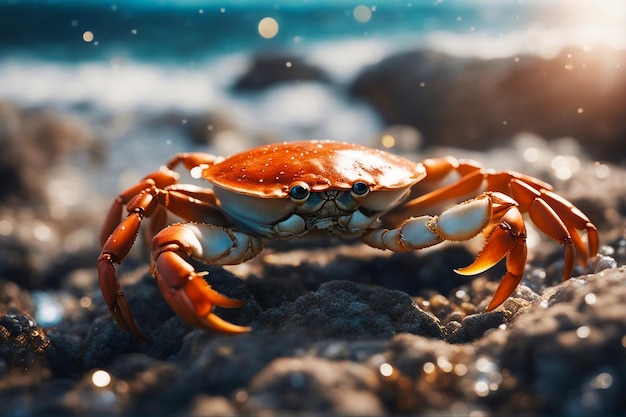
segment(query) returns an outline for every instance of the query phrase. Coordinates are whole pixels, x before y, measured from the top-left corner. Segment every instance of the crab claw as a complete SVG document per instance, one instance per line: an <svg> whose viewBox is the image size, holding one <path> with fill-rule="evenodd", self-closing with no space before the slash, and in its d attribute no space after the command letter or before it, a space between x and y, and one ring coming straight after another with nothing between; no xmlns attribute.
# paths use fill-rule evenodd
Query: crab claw
<svg viewBox="0 0 626 417"><path fill-rule="evenodd" d="M213 313L214 306L229 308L241 307L245 302L241 300L231 299L215 291L178 253L170 250L165 250L157 255L153 266L159 287L165 299L176 313L191 325L201 328L215 330L227 333L242 333L250 331L250 327L237 325L227 322Z"/></svg>
<svg viewBox="0 0 626 417"><path fill-rule="evenodd" d="M472 264L466 267L454 270L460 275L473 275L481 273L489 269L506 257L507 273L503 276L500 284L487 308L487 312L495 309L511 295L520 282L524 272L527 252L525 240L526 234L523 218L520 212L516 207L511 207L503 216L498 226L489 237L482 251Z"/></svg>

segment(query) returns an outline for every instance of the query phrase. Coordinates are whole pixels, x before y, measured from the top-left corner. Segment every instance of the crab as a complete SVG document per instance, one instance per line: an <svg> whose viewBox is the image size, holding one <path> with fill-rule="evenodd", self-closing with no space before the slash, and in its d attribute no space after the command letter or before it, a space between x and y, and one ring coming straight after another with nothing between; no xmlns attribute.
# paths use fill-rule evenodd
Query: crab
<svg viewBox="0 0 626 417"><path fill-rule="evenodd" d="M264 145L226 158L203 153L184 153L176 155L163 167L121 193L113 202L101 232L102 251L98 260L99 284L108 309L121 328L149 341L134 319L129 303L120 286L114 264L120 264L133 246L143 221L149 217L152 240L151 271L166 301L177 314L193 326L230 333L245 333L250 327L228 323L213 312L214 307L233 308L242 306L244 302L224 295L213 289L204 278L205 272L197 272L189 262L190 256L209 265L230 265L243 263L259 254L268 240L317 236L352 236L375 248L401 252L413 251L448 241L465 241L482 234L486 237L484 247L471 265L454 270L460 275L475 275L486 271L506 257L506 272L486 310L490 311L501 305L514 291L524 274L527 254L525 215L544 233L564 246L563 280L570 278L577 257L582 264L598 250L598 231L586 215L568 201L554 193L550 185L538 179L512 171L485 170L477 162L449 157L414 162L391 153L351 143L328 141L303 141ZM179 174L173 170L181 164L196 178L203 178L211 184L211 189L178 182ZM169 214L175 215L184 222L168 223ZM449 207L437 215L431 212L445 204Z"/></svg>

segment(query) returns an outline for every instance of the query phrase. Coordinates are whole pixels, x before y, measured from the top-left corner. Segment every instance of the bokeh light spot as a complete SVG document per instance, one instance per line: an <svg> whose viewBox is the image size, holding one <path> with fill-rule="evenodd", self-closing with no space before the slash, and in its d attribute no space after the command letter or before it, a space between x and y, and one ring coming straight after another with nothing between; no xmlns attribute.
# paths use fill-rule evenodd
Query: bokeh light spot
<svg viewBox="0 0 626 417"><path fill-rule="evenodd" d="M92 375L92 383L97 387L103 388L107 386L111 383L111 377L109 373L103 370L96 370Z"/></svg>
<svg viewBox="0 0 626 417"><path fill-rule="evenodd" d="M576 331L577 336L582 339L589 337L590 333L590 328L587 326L580 326Z"/></svg>
<svg viewBox="0 0 626 417"><path fill-rule="evenodd" d="M393 366L388 363L384 363L380 365L379 370L380 374L385 377L388 377L392 375L393 373Z"/></svg>
<svg viewBox="0 0 626 417"><path fill-rule="evenodd" d="M392 135L388 134L384 134L381 138L382 145L386 148L392 148L395 144L395 139Z"/></svg>
<svg viewBox="0 0 626 417"><path fill-rule="evenodd" d="M372 14L372 12L369 7L368 7L364 5L357 5L353 10L353 16L356 21L360 23L365 23L371 20Z"/></svg>
<svg viewBox="0 0 626 417"><path fill-rule="evenodd" d="M258 27L258 31L261 36L266 39L270 39L276 36L279 30L279 26L277 21L273 18L269 17L265 17L259 22Z"/></svg>

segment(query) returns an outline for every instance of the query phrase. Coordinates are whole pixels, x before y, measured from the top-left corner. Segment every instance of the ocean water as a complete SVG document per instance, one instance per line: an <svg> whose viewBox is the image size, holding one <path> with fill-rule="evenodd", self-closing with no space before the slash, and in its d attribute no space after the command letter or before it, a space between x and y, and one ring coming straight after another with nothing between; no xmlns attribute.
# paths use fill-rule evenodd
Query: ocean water
<svg viewBox="0 0 626 417"><path fill-rule="evenodd" d="M185 140L185 125L193 115L220 113L237 127L235 135L208 147L208 151L228 153L270 138L280 140L325 138L367 142L383 128L374 111L347 96L346 88L361 69L397 52L417 48L427 48L461 56L474 56L486 59L527 53L551 57L570 44L591 47L602 44L619 49L626 49L626 3L622 0L465 0L389 1L369 2L346 0L241 0L207 1L185 0L67 1L0 0L0 100L8 100L24 107L51 107L78 114L88 120L111 149L105 171L119 173L122 167L133 165L133 174L120 175L114 189L130 181L178 151L204 147ZM255 56L276 52L300 57L324 70L331 77L332 83L305 82L279 85L254 93L236 93L231 86L247 71ZM269 29L260 23L269 17L272 24ZM166 117L171 124L153 123Z"/></svg>

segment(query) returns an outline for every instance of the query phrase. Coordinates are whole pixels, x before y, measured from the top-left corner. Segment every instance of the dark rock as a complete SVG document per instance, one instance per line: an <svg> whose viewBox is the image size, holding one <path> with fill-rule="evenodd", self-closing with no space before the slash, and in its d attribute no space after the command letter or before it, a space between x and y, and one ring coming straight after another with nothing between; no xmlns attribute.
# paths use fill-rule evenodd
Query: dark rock
<svg viewBox="0 0 626 417"><path fill-rule="evenodd" d="M147 118L144 123L148 128L163 127L174 130L182 129L191 142L200 145L210 145L214 143L214 140L222 134L236 134L238 128L225 112L220 112L214 111L202 113L177 111L178 112L169 112L153 117Z"/></svg>
<svg viewBox="0 0 626 417"><path fill-rule="evenodd" d="M258 91L277 84L285 82L315 81L324 82L330 81L324 71L308 63L301 58L293 56L278 55L270 54L257 55L250 69L236 81L233 87L235 91Z"/></svg>
<svg viewBox="0 0 626 417"><path fill-rule="evenodd" d="M441 331L435 317L421 310L415 306L412 299L404 293L382 289L371 289L359 286L349 281L332 281L321 286L319 291L301 297L292 303L288 302L279 308L266 310L260 318L261 323L285 330L293 328L306 329L318 336L327 337L388 337L398 332L412 332L431 337L441 337Z"/></svg>
<svg viewBox="0 0 626 417"><path fill-rule="evenodd" d="M28 293L24 291L15 284L10 282L0 282L0 381L12 378L22 381L24 384L39 383L43 373L43 364L45 360L45 354L50 346L50 340L45 331L35 321L31 315L32 305Z"/></svg>
<svg viewBox="0 0 626 417"><path fill-rule="evenodd" d="M86 151L96 158L101 149L94 139L94 134L85 122L78 118L50 110L23 110L12 104L5 102L0 102L0 166L0 204L18 204L29 203L31 207L45 203L45 190L46 178L49 171L64 156L71 153Z"/></svg>
<svg viewBox="0 0 626 417"><path fill-rule="evenodd" d="M467 343L480 338L484 335L487 330L494 329L506 322L506 316L504 312L500 311L490 311L492 312L483 313L469 316L464 318L460 324L459 328L447 335L446 340L451 343Z"/></svg>
<svg viewBox="0 0 626 417"><path fill-rule="evenodd" d="M623 309L626 298L626 271L623 267L604 271L594 275L566 281L543 296L544 301L535 303L533 308L518 316L510 326L508 339L503 348L502 365L509 370L518 381L517 388L536 400L529 403L534 411L545 413L575 412L581 414L620 414L626 409L626 402L619 392L625 385L626 360L624 356L624 335L626 331L626 316Z"/></svg>
<svg viewBox="0 0 626 417"><path fill-rule="evenodd" d="M377 415L386 414L385 409L377 394L380 383L379 375L372 369L363 364L347 361L330 361L318 358L304 357L302 358L281 358L272 362L253 379L248 392L248 398L244 406L244 412L254 414L274 413L279 410L283 413L310 413L330 415Z"/></svg>
<svg viewBox="0 0 626 417"><path fill-rule="evenodd" d="M484 414L623 414L626 409L622 394L624 386L625 280L626 241L624 237L623 167L595 164L582 153L573 154L579 167L568 181L557 177L551 163L558 150L536 138L532 143L542 158L522 171L556 182L558 192L584 208L600 229L603 256L589 262L589 274L562 282L563 248L544 239L530 245L527 273L513 295L495 311L484 313L504 270L502 265L477 277L459 277L452 270L469 264L481 247L453 244L413 253L397 254L371 249L354 240L274 241L261 255L241 266L223 268L192 262L197 271L210 271L206 279L215 290L247 302L240 308L215 310L224 320L253 327L251 333L228 335L191 328L172 312L149 273L149 255L138 248L118 268L120 282L139 325L154 340L151 345L121 330L109 313L100 293L95 265L99 250L91 243L68 255L66 236L91 218L71 215L67 221L3 210L0 225L0 273L14 280L0 285L0 331L6 336L0 344L0 415L114 415L309 414ZM42 338L35 338L29 317L36 317L53 304L60 306L60 317L43 328L48 345L40 354ZM521 145L511 145L480 154L484 162L517 166ZM32 234L17 240L17 234L43 224L51 234L45 244L36 243ZM11 257L23 247L42 257L25 256L8 274ZM45 277L34 291L35 274ZM462 152L440 149L443 154ZM579 264L575 274L585 273Z"/></svg>
<svg viewBox="0 0 626 417"><path fill-rule="evenodd" d="M91 239L89 228L94 226L92 208L75 207L81 202L94 196L87 187L78 168L70 167L71 157L80 155L96 166L102 150L91 129L84 120L72 115L49 109L22 109L10 103L0 101L0 178L0 279L14 281L24 288L57 288L64 274L80 266L93 266ZM74 200L74 204L68 204L67 200Z"/></svg>
<svg viewBox="0 0 626 417"><path fill-rule="evenodd" d="M393 56L364 70L351 85L351 94L370 102L388 125L401 124L415 126L422 132L425 145L452 146L484 150L520 132L532 132L548 139L570 136L580 141L584 149L594 158L616 161L622 160L626 150L623 139L626 134L626 78L622 70L626 57L623 52L601 49L590 51L579 48L569 48L553 58L547 59L534 56L486 60L453 57L430 51L412 51Z"/></svg>

